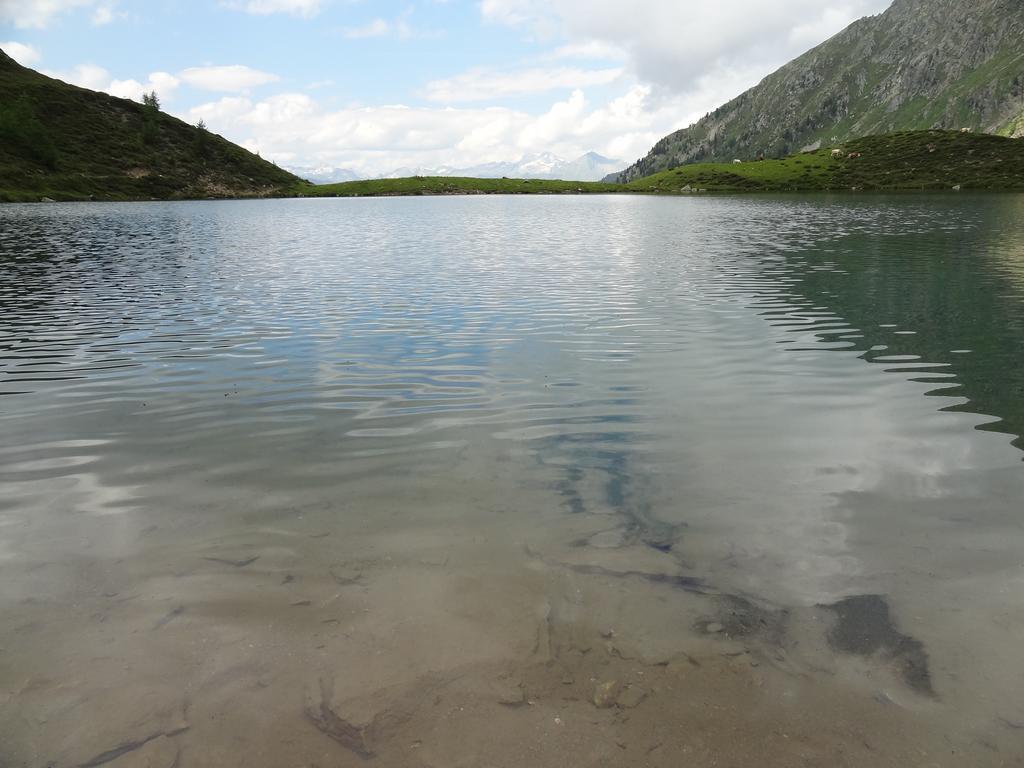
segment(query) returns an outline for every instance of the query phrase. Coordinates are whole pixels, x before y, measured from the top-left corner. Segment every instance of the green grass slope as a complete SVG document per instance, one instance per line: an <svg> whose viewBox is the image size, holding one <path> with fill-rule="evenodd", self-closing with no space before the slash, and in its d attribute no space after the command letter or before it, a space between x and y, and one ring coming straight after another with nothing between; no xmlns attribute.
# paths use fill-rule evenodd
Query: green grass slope
<svg viewBox="0 0 1024 768"><path fill-rule="evenodd" d="M296 185L300 179L228 141L142 104L72 86L20 66L0 50L0 201L37 201L44 197L60 200L104 199L109 200L204 198L269 196Z"/></svg>
<svg viewBox="0 0 1024 768"><path fill-rule="evenodd" d="M623 186L627 190L638 192L675 193L700 189L711 191L791 191L864 190L947 190L951 189L1024 190L1024 139L1012 139L1000 136L949 131L913 131L860 138L835 147L795 155L782 159L735 164L707 163L687 165L639 179ZM839 149L839 156L833 157L833 149Z"/></svg>

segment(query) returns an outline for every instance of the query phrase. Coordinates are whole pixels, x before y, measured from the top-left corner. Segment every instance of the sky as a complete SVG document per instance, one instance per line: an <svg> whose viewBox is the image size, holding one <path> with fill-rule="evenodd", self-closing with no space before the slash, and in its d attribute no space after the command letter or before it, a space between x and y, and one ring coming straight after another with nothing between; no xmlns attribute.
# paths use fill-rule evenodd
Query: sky
<svg viewBox="0 0 1024 768"><path fill-rule="evenodd" d="M209 129L295 171L344 167L366 177L385 174L397 168L464 167L549 152L571 161L590 150L628 164L646 153L664 134L688 125L860 17L884 11L888 0L0 0L0 47L20 63L75 84L139 101L143 92L156 90L166 111L193 124L203 119Z"/></svg>

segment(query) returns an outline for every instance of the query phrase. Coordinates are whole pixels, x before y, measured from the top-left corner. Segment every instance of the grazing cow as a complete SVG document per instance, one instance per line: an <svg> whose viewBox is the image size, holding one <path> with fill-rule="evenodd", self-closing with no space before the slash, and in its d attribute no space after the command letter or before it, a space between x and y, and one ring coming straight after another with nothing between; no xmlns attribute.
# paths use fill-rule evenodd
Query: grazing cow
<svg viewBox="0 0 1024 768"><path fill-rule="evenodd" d="M834 158L839 158L843 157L843 151L839 149L833 149L831 152L831 157Z"/></svg>
<svg viewBox="0 0 1024 768"><path fill-rule="evenodd" d="M850 159L854 159L859 158L862 156L860 152L851 152L846 156Z"/></svg>
<svg viewBox="0 0 1024 768"><path fill-rule="evenodd" d="M972 128L968 128L964 127L966 128L961 128L961 133L963 134L967 134L972 132Z"/></svg>
<svg viewBox="0 0 1024 768"><path fill-rule="evenodd" d="M739 159L734 159L733 164L742 164L742 161Z"/></svg>

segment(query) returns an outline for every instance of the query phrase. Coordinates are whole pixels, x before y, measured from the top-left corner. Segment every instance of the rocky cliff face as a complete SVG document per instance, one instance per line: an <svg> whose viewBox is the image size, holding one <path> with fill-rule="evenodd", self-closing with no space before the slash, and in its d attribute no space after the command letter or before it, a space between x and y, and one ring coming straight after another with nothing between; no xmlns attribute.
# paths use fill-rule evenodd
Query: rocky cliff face
<svg viewBox="0 0 1024 768"><path fill-rule="evenodd" d="M910 129L966 128L1024 137L1024 0L896 0L885 13L859 21L766 78L761 83L692 125L659 141L647 156L609 180L629 181L685 163L753 158L762 153L768 156L783 156L810 146L840 142L859 136Z"/></svg>

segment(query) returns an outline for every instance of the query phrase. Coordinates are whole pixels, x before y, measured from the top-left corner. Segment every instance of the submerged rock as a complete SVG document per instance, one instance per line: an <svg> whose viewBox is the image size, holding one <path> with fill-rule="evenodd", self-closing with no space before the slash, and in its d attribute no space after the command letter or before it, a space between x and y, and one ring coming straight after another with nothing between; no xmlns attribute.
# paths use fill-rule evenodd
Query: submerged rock
<svg viewBox="0 0 1024 768"><path fill-rule="evenodd" d="M613 680L609 681L599 682L595 687L592 697L592 702L594 706L600 709L606 709L615 706L622 687L619 681Z"/></svg>
<svg viewBox="0 0 1024 768"><path fill-rule="evenodd" d="M517 681L507 679L503 679L496 682L496 697L499 704L508 707L517 707L526 704L526 697L521 683Z"/></svg>
<svg viewBox="0 0 1024 768"><path fill-rule="evenodd" d="M900 674L908 686L920 693L931 696L935 695L930 676L928 656L921 642L898 631L892 620L889 607L884 597L877 595L860 595L843 599L833 604L820 606L836 615L837 622L828 633L828 641L833 648L842 652L863 656L881 655L895 663Z"/></svg>

